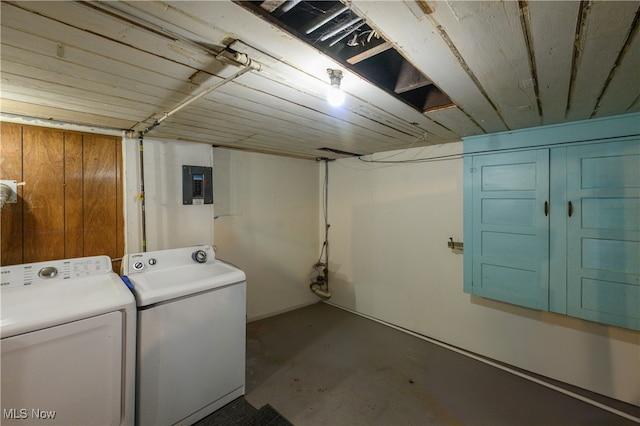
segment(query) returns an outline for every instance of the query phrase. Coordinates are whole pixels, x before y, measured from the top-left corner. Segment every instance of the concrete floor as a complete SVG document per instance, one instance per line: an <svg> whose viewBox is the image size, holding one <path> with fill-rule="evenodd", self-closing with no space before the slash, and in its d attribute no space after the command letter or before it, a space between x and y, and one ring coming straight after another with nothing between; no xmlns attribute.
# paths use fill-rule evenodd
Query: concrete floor
<svg viewBox="0 0 640 426"><path fill-rule="evenodd" d="M246 400L256 407L269 403L295 425L598 425L630 425L634 422L517 376L378 323L324 303L319 303L247 325L247 355ZM611 400L629 414L640 417L640 408Z"/></svg>

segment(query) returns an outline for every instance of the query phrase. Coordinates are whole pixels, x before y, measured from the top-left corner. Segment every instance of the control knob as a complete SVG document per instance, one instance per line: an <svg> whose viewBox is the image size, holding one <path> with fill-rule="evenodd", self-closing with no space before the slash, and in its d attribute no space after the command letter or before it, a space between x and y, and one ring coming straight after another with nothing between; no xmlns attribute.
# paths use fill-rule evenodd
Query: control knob
<svg viewBox="0 0 640 426"><path fill-rule="evenodd" d="M54 267L44 267L38 272L38 276L41 278L46 279L53 278L58 275L58 270Z"/></svg>
<svg viewBox="0 0 640 426"><path fill-rule="evenodd" d="M206 251L202 250L196 250L198 251L194 252L192 256L193 260L197 262L198 263L205 263L207 260L207 256L208 258Z"/></svg>

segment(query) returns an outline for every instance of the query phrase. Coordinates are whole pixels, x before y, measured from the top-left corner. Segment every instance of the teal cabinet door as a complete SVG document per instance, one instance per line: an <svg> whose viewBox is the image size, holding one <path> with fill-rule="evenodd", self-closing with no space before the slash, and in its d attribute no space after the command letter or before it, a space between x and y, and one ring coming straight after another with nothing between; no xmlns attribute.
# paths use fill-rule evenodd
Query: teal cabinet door
<svg viewBox="0 0 640 426"><path fill-rule="evenodd" d="M548 289L549 271L549 219L548 214L549 186L549 152L546 148L538 150L475 156L471 159L467 177L470 182L471 198L466 201L472 205L465 208L466 222L471 232L471 274L466 273L465 290L476 295L533 308L547 310L549 303Z"/></svg>
<svg viewBox="0 0 640 426"><path fill-rule="evenodd" d="M638 330L640 326L640 140L586 145L567 148L567 219L567 315Z"/></svg>
<svg viewBox="0 0 640 426"><path fill-rule="evenodd" d="M465 138L464 179L464 292L513 304L640 331L640 139L639 114L629 114L624 116Z"/></svg>

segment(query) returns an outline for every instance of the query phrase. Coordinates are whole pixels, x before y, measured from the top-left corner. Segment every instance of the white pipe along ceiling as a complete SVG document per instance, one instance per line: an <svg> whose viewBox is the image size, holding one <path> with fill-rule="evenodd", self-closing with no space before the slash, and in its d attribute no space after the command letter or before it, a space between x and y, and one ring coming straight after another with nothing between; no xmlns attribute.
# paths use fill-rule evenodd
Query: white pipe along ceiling
<svg viewBox="0 0 640 426"><path fill-rule="evenodd" d="M189 1L55 2L1 1L0 118L4 120L34 119L114 131L140 132L153 127L152 137L188 140L239 149L313 159L320 156L332 158L459 141L461 137L640 111L640 43L638 34L640 1L433 1L418 0L366 1ZM325 92L330 88L327 69L342 71L341 89L347 94L344 104L335 108L326 103ZM260 65L260 72L243 59Z"/></svg>
<svg viewBox="0 0 640 426"><path fill-rule="evenodd" d="M178 105L168 112L162 113L160 118L156 119L151 126L147 127L143 130L138 131L140 136L144 136L154 128L173 115L184 108L222 86L234 80L240 76L252 70L261 71L263 65L251 59L246 55L241 53L231 53L227 51L223 51L217 58L230 59L245 67L230 76L201 91L201 92ZM144 123L140 122L129 131L131 137L135 136L136 128ZM154 116L159 115L154 113Z"/></svg>

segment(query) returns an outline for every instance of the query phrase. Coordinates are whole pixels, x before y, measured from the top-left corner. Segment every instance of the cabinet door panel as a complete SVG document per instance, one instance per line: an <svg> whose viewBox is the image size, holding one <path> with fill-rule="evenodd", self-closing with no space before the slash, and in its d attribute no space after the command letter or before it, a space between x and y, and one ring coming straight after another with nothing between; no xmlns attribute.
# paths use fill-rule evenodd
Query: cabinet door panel
<svg viewBox="0 0 640 426"><path fill-rule="evenodd" d="M485 258L502 259L507 259L512 262L519 262L522 264L528 264L533 265L531 257L531 247L534 247L536 242L536 236L529 234L518 234L514 232L492 232L484 231L481 240L482 246L481 253Z"/></svg>
<svg viewBox="0 0 640 426"><path fill-rule="evenodd" d="M512 199L482 199L482 219L484 224L493 224L505 226L515 225L518 226L535 226L536 199L524 199L516 200Z"/></svg>
<svg viewBox="0 0 640 426"><path fill-rule="evenodd" d="M508 153L474 157L472 163L472 239L473 263L471 292L481 296L538 309L548 309L548 219L543 210L548 198L549 151L543 150Z"/></svg>
<svg viewBox="0 0 640 426"><path fill-rule="evenodd" d="M608 145L619 145L618 144L603 144L599 154L593 152L594 158L581 158L581 170L582 168L580 187L584 189L599 188L637 188L640 181L640 170L637 156L627 156L622 153L619 155L612 155L608 154L613 148Z"/></svg>
<svg viewBox="0 0 640 426"><path fill-rule="evenodd" d="M581 211L582 215L582 227L585 229L603 229L629 231L640 231L640 223L637 219L640 215L640 199L636 198L583 198Z"/></svg>
<svg viewBox="0 0 640 426"><path fill-rule="evenodd" d="M607 281L584 278L581 282L581 308L586 311L591 312L599 312L614 316L619 316L620 308L622 305L627 310L638 310L638 304L633 302L640 298L640 287L631 284L622 284L618 282Z"/></svg>
<svg viewBox="0 0 640 426"><path fill-rule="evenodd" d="M528 162L519 162L514 164L487 164L483 165L481 185L482 191L524 191L536 189L536 164Z"/></svg>
<svg viewBox="0 0 640 426"><path fill-rule="evenodd" d="M640 145L638 140L580 146L567 149L567 201L573 204L573 215L567 218L567 247L568 253L567 276L567 314L586 319L640 330Z"/></svg>

